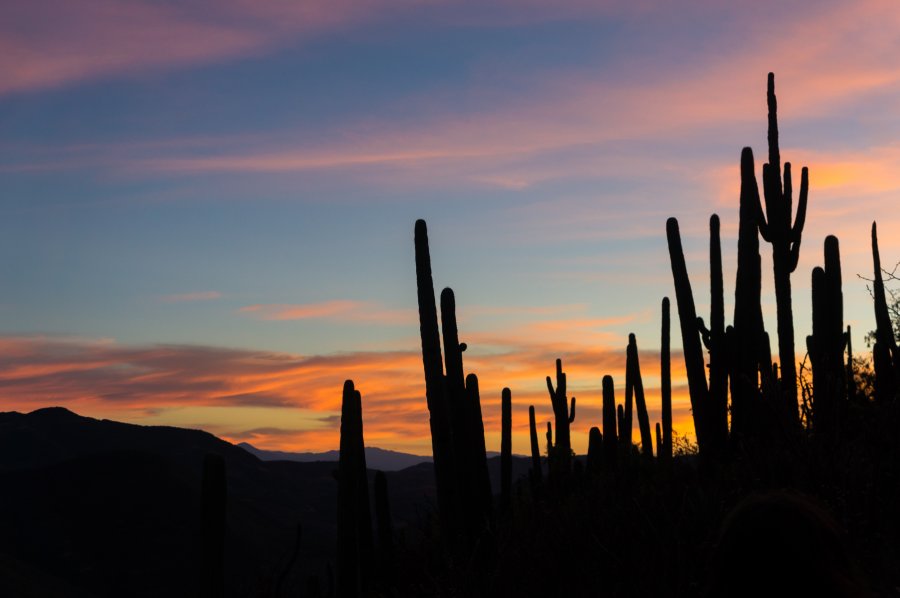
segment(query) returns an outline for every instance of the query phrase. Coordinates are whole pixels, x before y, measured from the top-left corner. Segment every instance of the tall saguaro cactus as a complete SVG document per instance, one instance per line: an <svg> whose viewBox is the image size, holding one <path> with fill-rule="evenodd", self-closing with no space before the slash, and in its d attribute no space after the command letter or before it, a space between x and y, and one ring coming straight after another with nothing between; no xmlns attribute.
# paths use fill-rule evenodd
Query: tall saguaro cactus
<svg viewBox="0 0 900 598"><path fill-rule="evenodd" d="M838 239L828 235L824 244L825 268L814 268L812 276L813 334L806 339L813 370L813 423L817 434L833 440L838 431L840 402L846 395L843 354L846 339L843 324L843 304L840 259Z"/></svg>
<svg viewBox="0 0 900 598"><path fill-rule="evenodd" d="M761 307L761 263L759 243L760 196L755 174L753 152L748 146L742 149L740 168L741 184L740 194L737 273L736 273L733 326L726 333L726 340L729 356L729 373L732 402L731 423L731 436L739 438L751 431L750 412L758 398L759 390L760 347L763 342L764 330Z"/></svg>
<svg viewBox="0 0 900 598"><path fill-rule="evenodd" d="M607 375L602 378L602 403L603 423L602 440L603 446L604 462L607 470L612 471L615 467L617 455L617 418L614 387L614 382L611 376Z"/></svg>
<svg viewBox="0 0 900 598"><path fill-rule="evenodd" d="M702 330L704 343L709 353L709 370L710 430L714 437L713 441L717 447L724 447L727 441L728 429L728 408L727 404L728 384L728 372L725 339L724 290L719 217L714 213L710 218L710 275L711 279L710 292L711 297L710 328Z"/></svg>
<svg viewBox="0 0 900 598"><path fill-rule="evenodd" d="M701 455L714 451L709 425L709 396L700 333L700 328L684 257L678 224L676 218L669 218L667 222L667 237L682 336L682 341L691 403L696 434Z"/></svg>
<svg viewBox="0 0 900 598"><path fill-rule="evenodd" d="M512 471L511 442L512 417L511 394L510 388L503 388L501 399L501 505L505 508L509 508L511 501Z"/></svg>
<svg viewBox="0 0 900 598"><path fill-rule="evenodd" d="M342 598L359 596L371 586L374 548L364 447L361 396L350 379L344 382L342 402L340 450L338 473L338 520L337 595Z"/></svg>
<svg viewBox="0 0 900 598"><path fill-rule="evenodd" d="M877 238L877 224L873 222L871 232L871 239L874 271L873 286L874 305L876 324L876 341L873 347L873 363L876 377L875 394L877 401L884 402L895 399L900 385L900 358L887 305Z"/></svg>
<svg viewBox="0 0 900 598"><path fill-rule="evenodd" d="M426 223L420 219L415 222L415 253L420 331L426 387L426 398L429 411L438 506L443 530L453 530L455 517L455 482L450 410L445 389L439 332Z"/></svg>
<svg viewBox="0 0 900 598"><path fill-rule="evenodd" d="M534 485L539 485L542 481L541 457L536 425L535 409L532 404L529 408L529 417L530 439L532 461L531 478Z"/></svg>
<svg viewBox="0 0 900 598"><path fill-rule="evenodd" d="M769 72L767 89L769 162L763 166L763 181L765 201L765 216L760 205L758 223L761 236L772 245L776 301L782 388L788 414L796 419L799 415L791 290L790 277L797 266L807 206L808 190L808 169L803 167L796 216L792 222L792 180L790 163L785 162L783 186L777 122L777 103L774 88L774 74Z"/></svg>
<svg viewBox="0 0 900 598"><path fill-rule="evenodd" d="M665 461L671 460L673 455L672 420L672 396L671 373L670 340L670 302L668 297L663 297L662 304L661 347L661 408L662 430L661 444L662 450L659 456Z"/></svg>
<svg viewBox="0 0 900 598"><path fill-rule="evenodd" d="M630 370L636 410L641 438L641 449L644 456L653 457L653 444L649 418L645 398L639 360L638 349L635 335L631 332L627 349L626 374ZM626 414L626 426L629 424Z"/></svg>

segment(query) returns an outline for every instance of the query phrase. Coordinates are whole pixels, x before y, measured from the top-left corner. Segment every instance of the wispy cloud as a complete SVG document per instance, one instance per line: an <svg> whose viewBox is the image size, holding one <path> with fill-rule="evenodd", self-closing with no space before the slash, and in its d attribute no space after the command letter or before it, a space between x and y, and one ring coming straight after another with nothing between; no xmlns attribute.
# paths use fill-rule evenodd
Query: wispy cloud
<svg viewBox="0 0 900 598"><path fill-rule="evenodd" d="M311 320L320 319L341 322L361 322L386 325L407 324L414 322L417 315L414 310L388 309L373 302L346 300L334 300L324 302L304 304L258 304L246 306L239 308L240 313L247 314L265 320L277 321L296 320Z"/></svg>

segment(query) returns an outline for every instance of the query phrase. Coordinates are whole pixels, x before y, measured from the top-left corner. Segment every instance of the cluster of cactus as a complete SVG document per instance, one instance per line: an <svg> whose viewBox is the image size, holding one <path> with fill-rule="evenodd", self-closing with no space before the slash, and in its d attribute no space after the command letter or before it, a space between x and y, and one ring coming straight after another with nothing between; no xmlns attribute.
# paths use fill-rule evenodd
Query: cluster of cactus
<svg viewBox="0 0 900 598"><path fill-rule="evenodd" d="M467 346L459 342L455 311L455 296L449 287L441 292L441 329L439 333L426 223L419 219L415 225L415 251L421 342L426 385L426 396L429 412L439 512L442 528L447 536L461 530L470 543L475 541L490 522L492 507L492 495L487 467L486 450L478 380L475 374L464 375L462 354ZM441 348L441 331L443 335L443 359Z"/></svg>

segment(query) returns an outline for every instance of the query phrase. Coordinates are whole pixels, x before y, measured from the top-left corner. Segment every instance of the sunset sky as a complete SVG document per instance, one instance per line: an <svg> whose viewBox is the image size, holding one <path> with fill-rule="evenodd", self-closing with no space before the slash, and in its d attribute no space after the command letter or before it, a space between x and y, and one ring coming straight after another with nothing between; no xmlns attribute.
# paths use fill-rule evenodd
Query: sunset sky
<svg viewBox="0 0 900 598"><path fill-rule="evenodd" d="M810 199L800 263L793 279L797 355L802 358L809 329L810 277L828 233L841 239L846 313L858 351L875 323L863 275L871 276L868 229L878 219L884 264L900 261L900 13L894 0L791 2L637 1L205 0L33 0L4 6L0 38L0 410L26 411L59 404L85 415L139 423L195 427L264 448L298 450L337 449L342 381L351 377L362 394L366 444L424 454L431 451L416 310L413 224L418 217L428 221L436 289L455 290L467 371L479 374L489 450L499 450L500 390L509 385L514 401L514 452L527 453L528 404L544 422L552 415L544 380L560 356L578 404L572 448L584 453L589 427L600 424L600 381L612 373L622 400L626 335L636 332L653 422L658 420L660 300L673 297L673 344L681 345L665 238L666 217L678 217L699 312L708 315L708 217L721 216L728 320L733 304L741 147L753 147L758 174L766 154L766 73L776 72L783 159L810 169ZM762 243L766 329L776 330L770 245ZM681 356L673 356L677 385L676 428L691 432Z"/></svg>

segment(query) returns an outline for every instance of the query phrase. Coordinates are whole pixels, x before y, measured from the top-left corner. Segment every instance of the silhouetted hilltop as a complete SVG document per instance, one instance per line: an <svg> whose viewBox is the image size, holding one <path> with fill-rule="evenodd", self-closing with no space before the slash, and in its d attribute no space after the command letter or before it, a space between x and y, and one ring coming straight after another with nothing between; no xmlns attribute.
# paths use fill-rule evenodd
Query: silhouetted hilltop
<svg viewBox="0 0 900 598"><path fill-rule="evenodd" d="M227 587L231 597L266 593L285 570L295 543L297 523L304 526L299 565L288 569L284 588L298 588L309 575L323 575L335 551L337 483L334 478L335 461L263 461L251 453L203 431L161 426L142 426L81 416L58 406L28 413L0 412L0 558L0 596L194 596L199 546L200 485L203 456L209 453L220 454L226 462L228 492L226 554ZM392 513L398 532L411 542L419 538L426 515L434 508L434 475L430 461L387 473ZM390 459L428 459L377 449L372 453ZM488 460L494 487L499 488L499 457ZM513 470L517 476L527 472L528 460L516 457ZM376 468L370 466L370 482Z"/></svg>

